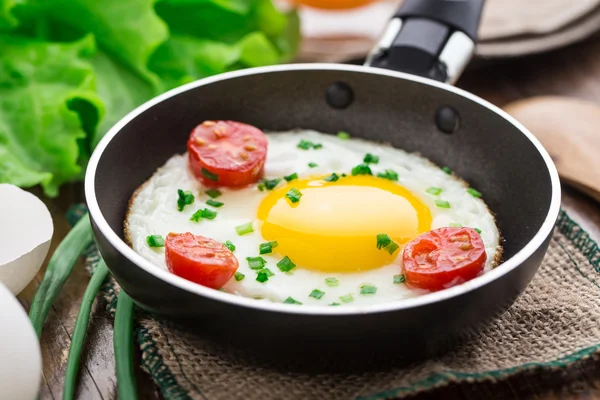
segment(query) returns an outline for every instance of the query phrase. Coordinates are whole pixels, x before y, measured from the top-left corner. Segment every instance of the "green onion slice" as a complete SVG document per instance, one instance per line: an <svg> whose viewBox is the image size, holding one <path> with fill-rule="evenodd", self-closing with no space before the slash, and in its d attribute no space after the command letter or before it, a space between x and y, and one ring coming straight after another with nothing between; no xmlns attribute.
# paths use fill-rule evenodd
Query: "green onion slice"
<svg viewBox="0 0 600 400"><path fill-rule="evenodd" d="M330 182L335 182L339 180L339 176L335 173L332 173L332 174L322 179L325 181Z"/></svg>
<svg viewBox="0 0 600 400"><path fill-rule="evenodd" d="M380 249L384 248L389 245L392 241L390 237L386 234L378 234L377 237L377 248Z"/></svg>
<svg viewBox="0 0 600 400"><path fill-rule="evenodd" d="M341 296L340 299L343 303L349 303L353 302L353 295L351 294L346 294L348 295Z"/></svg>
<svg viewBox="0 0 600 400"><path fill-rule="evenodd" d="M474 197L478 198L482 197L482 193L473 188L469 188L468 187L467 192Z"/></svg>
<svg viewBox="0 0 600 400"><path fill-rule="evenodd" d="M450 204L448 201L442 200L437 199L436 201L435 199L435 205L439 208L451 208Z"/></svg>
<svg viewBox="0 0 600 400"><path fill-rule="evenodd" d="M234 276L235 280L238 281L242 281L245 277L245 275L244 274L240 272L236 272Z"/></svg>
<svg viewBox="0 0 600 400"><path fill-rule="evenodd" d="M297 188L293 188L289 190L285 195L291 202L292 203L297 203L299 202L302 195L302 194Z"/></svg>
<svg viewBox="0 0 600 400"><path fill-rule="evenodd" d="M277 241L269 241L271 242L261 243L259 246L259 254L267 254L272 253L272 249L276 247L277 247L278 243Z"/></svg>
<svg viewBox="0 0 600 400"><path fill-rule="evenodd" d="M395 171L391 170L387 169L389 170L385 170L382 174L381 172L377 174L377 177L394 181L398 181L399 177L397 173Z"/></svg>
<svg viewBox="0 0 600 400"><path fill-rule="evenodd" d="M254 232L253 225L252 221L247 223L236 227L236 231L239 236Z"/></svg>
<svg viewBox="0 0 600 400"><path fill-rule="evenodd" d="M296 265L292 262L288 256L285 256L284 258L277 263L277 267L283 272L288 272L295 268Z"/></svg>
<svg viewBox="0 0 600 400"><path fill-rule="evenodd" d="M364 158L363 161L365 164L378 164L379 160L379 156L376 156L369 153L367 153Z"/></svg>
<svg viewBox="0 0 600 400"><path fill-rule="evenodd" d="M202 167L201 172L207 179L214 181L218 181L218 175L213 173L208 170Z"/></svg>
<svg viewBox="0 0 600 400"><path fill-rule="evenodd" d="M250 268L250 269L257 270L262 270L264 267L266 263L265 259L261 257L246 257L246 259Z"/></svg>
<svg viewBox="0 0 600 400"><path fill-rule="evenodd" d="M309 168L313 168L318 167L318 164L314 163L315 162L312 162L308 163Z"/></svg>
<svg viewBox="0 0 600 400"><path fill-rule="evenodd" d="M452 170L449 167L445 166L441 169L447 174L452 174Z"/></svg>
<svg viewBox="0 0 600 400"><path fill-rule="evenodd" d="M343 140L348 140L350 138L350 134L348 132L344 131L340 131L337 133L337 137Z"/></svg>
<svg viewBox="0 0 600 400"><path fill-rule="evenodd" d="M401 275L394 275L393 280L393 282L394 284L398 284L405 283L406 279L404 274L399 274Z"/></svg>
<svg viewBox="0 0 600 400"><path fill-rule="evenodd" d="M376 294L377 290L377 287L373 285L365 284L366 285L362 285L361 288L360 294L363 295L372 295Z"/></svg>
<svg viewBox="0 0 600 400"><path fill-rule="evenodd" d="M149 247L164 247L164 238L160 235L150 235L146 237L146 241Z"/></svg>
<svg viewBox="0 0 600 400"><path fill-rule="evenodd" d="M462 224L458 223L449 223L449 227L458 227L458 228L462 227Z"/></svg>
<svg viewBox="0 0 600 400"><path fill-rule="evenodd" d="M263 271L259 271L256 278L256 281L263 283L269 280L269 276L268 276L267 272Z"/></svg>
<svg viewBox="0 0 600 400"><path fill-rule="evenodd" d="M318 300L322 298L325 294L326 293L318 289L314 289L308 296L314 298Z"/></svg>
<svg viewBox="0 0 600 400"><path fill-rule="evenodd" d="M210 197L214 199L217 198L222 195L222 194L223 193L216 189L210 189L204 192Z"/></svg>
<svg viewBox="0 0 600 400"><path fill-rule="evenodd" d="M391 256L399 247L399 245L395 242L392 241L389 245L386 246L386 250Z"/></svg>
<svg viewBox="0 0 600 400"><path fill-rule="evenodd" d="M481 234L482 231L478 228L473 228L477 233Z"/></svg>
<svg viewBox="0 0 600 400"><path fill-rule="evenodd" d="M330 306L339 306L342 304L335 302L333 302L328 305Z"/></svg>
<svg viewBox="0 0 600 400"><path fill-rule="evenodd" d="M218 208L224 205L224 203L211 199L210 199L206 201L206 204L216 208Z"/></svg>
<svg viewBox="0 0 600 400"><path fill-rule="evenodd" d="M291 297L289 297L282 303L290 304L294 304L301 305L302 303L296 300Z"/></svg>
<svg viewBox="0 0 600 400"><path fill-rule="evenodd" d="M330 287L335 287L339 286L339 281L337 278L333 277L330 277L325 279L325 284Z"/></svg>
<svg viewBox="0 0 600 400"><path fill-rule="evenodd" d="M360 175L372 175L372 172L368 164L359 164L359 165L353 168L352 170L352 174L353 176Z"/></svg>
<svg viewBox="0 0 600 400"><path fill-rule="evenodd" d="M222 244L230 250L230 251L234 252L236 250L236 246L229 240L228 240Z"/></svg>
<svg viewBox="0 0 600 400"><path fill-rule="evenodd" d="M440 188L435 187L431 187L427 189L426 192L435 196L436 196L442 193L442 189Z"/></svg>
<svg viewBox="0 0 600 400"><path fill-rule="evenodd" d="M284 176L284 179L289 182L290 181L297 179L298 179L298 174L296 173L294 173L287 176Z"/></svg>
<svg viewBox="0 0 600 400"><path fill-rule="evenodd" d="M191 191L184 191L180 189L178 189L178 198L177 202L178 210L182 212L185 206L193 203L194 201L194 196Z"/></svg>

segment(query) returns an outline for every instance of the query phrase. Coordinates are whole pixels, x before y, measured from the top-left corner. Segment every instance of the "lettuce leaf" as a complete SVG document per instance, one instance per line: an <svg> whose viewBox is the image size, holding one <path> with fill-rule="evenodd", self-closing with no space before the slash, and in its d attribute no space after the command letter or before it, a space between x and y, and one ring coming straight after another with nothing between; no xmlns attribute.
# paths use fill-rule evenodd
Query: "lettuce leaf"
<svg viewBox="0 0 600 400"><path fill-rule="evenodd" d="M0 183L11 183L26 187L40 183L49 196L57 195L59 184L81 177L81 169L78 163L80 152L78 141L86 137L79 114L69 107L77 103L87 103L97 112L96 121L101 118L103 110L102 102L95 92L93 70L85 60L95 49L93 37L88 37L73 43L54 43L38 42L15 36L0 35L0 52L2 59L0 65Z"/></svg>
<svg viewBox="0 0 600 400"><path fill-rule="evenodd" d="M273 64L290 60L296 52L299 40L298 16L293 12L285 14L275 8L271 0L0 0L0 169L0 182L8 182L24 187L41 184L47 196L55 196L61 183L80 179L93 148L113 124L137 106L163 91L197 79L236 69Z"/></svg>

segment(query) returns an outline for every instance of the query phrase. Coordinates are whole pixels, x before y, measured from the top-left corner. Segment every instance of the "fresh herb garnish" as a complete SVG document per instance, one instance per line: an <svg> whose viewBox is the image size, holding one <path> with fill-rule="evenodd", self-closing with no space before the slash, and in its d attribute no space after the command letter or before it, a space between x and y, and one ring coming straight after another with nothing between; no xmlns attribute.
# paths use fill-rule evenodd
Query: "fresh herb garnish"
<svg viewBox="0 0 600 400"><path fill-rule="evenodd" d="M399 248L399 245L395 242L392 241L389 245L385 248L387 252L391 255Z"/></svg>
<svg viewBox="0 0 600 400"><path fill-rule="evenodd" d="M269 268L264 268L260 270L259 269L258 273L262 272L266 273L268 277L271 277L275 275Z"/></svg>
<svg viewBox="0 0 600 400"><path fill-rule="evenodd" d="M352 169L352 174L353 176L360 175L372 175L372 172L370 168L367 164L360 164Z"/></svg>
<svg viewBox="0 0 600 400"><path fill-rule="evenodd" d="M482 193L473 188L469 188L468 187L467 192L474 197L478 198L482 197Z"/></svg>
<svg viewBox="0 0 600 400"><path fill-rule="evenodd" d="M271 242L261 243L259 246L259 254L267 254L272 253L272 249L276 247L277 247L278 244L277 241L269 241Z"/></svg>
<svg viewBox="0 0 600 400"><path fill-rule="evenodd" d="M240 281L244 279L245 277L246 276L242 273L238 272L236 272L234 276L234 277L236 281Z"/></svg>
<svg viewBox="0 0 600 400"><path fill-rule="evenodd" d="M451 207L449 202L448 201L436 199L435 201L435 205L440 208L449 208Z"/></svg>
<svg viewBox="0 0 600 400"><path fill-rule="evenodd" d="M197 222L202 218L208 219L211 220L215 219L217 215L217 212L207 209L199 209L191 216L190 220L196 222Z"/></svg>
<svg viewBox="0 0 600 400"><path fill-rule="evenodd" d="M210 197L214 199L215 198L217 198L222 195L222 194L223 193L216 189L210 189L204 192Z"/></svg>
<svg viewBox="0 0 600 400"><path fill-rule="evenodd" d="M267 272L263 271L259 271L256 278L256 281L263 283L269 280L269 276L268 276Z"/></svg>
<svg viewBox="0 0 600 400"><path fill-rule="evenodd" d="M426 192L435 196L440 195L438 194L442 193L442 189L440 188L435 187L431 187L427 189Z"/></svg>
<svg viewBox="0 0 600 400"><path fill-rule="evenodd" d="M298 179L298 174L296 173L294 173L287 176L284 176L284 179L289 182L290 181L297 179Z"/></svg>
<svg viewBox="0 0 600 400"><path fill-rule="evenodd" d="M478 228L472 228L479 234L481 234L482 231Z"/></svg>
<svg viewBox="0 0 600 400"><path fill-rule="evenodd" d="M399 247L399 245L395 242L386 234L378 234L376 238L377 238L376 245L378 249L385 249L391 256Z"/></svg>
<svg viewBox="0 0 600 400"><path fill-rule="evenodd" d="M335 287L339 286L339 281L338 279L334 277L329 277L331 278L326 278L325 281L326 285L330 287Z"/></svg>
<svg viewBox="0 0 600 400"><path fill-rule="evenodd" d="M285 256L284 258L277 263L277 267L283 272L288 272L295 268L296 265L290 260L288 256Z"/></svg>
<svg viewBox="0 0 600 400"><path fill-rule="evenodd" d="M314 163L315 162L312 162L308 163L309 168L313 168L318 167L318 164Z"/></svg>
<svg viewBox="0 0 600 400"><path fill-rule="evenodd" d="M146 241L149 247L164 247L164 238L160 235L150 235L146 237Z"/></svg>
<svg viewBox="0 0 600 400"><path fill-rule="evenodd" d="M218 175L213 173L208 170L204 168L202 168L201 171L202 174L208 179L212 181L218 181Z"/></svg>
<svg viewBox="0 0 600 400"><path fill-rule="evenodd" d="M335 173L332 173L332 174L322 179L325 181L330 182L335 182L339 180L339 176Z"/></svg>
<svg viewBox="0 0 600 400"><path fill-rule="evenodd" d="M449 167L445 166L441 169L447 174L452 174L452 170Z"/></svg>
<svg viewBox="0 0 600 400"><path fill-rule="evenodd" d="M340 299L343 303L348 303L353 302L353 295L351 294L346 294L348 295L341 296Z"/></svg>
<svg viewBox="0 0 600 400"><path fill-rule="evenodd" d="M304 150L315 149L319 149L323 147L322 144L316 143L306 140L302 140L298 143L297 147Z"/></svg>
<svg viewBox="0 0 600 400"><path fill-rule="evenodd" d="M266 263L265 259L261 257L246 257L247 263L248 261L249 268L255 270L259 270L263 269Z"/></svg>
<svg viewBox="0 0 600 400"><path fill-rule="evenodd" d="M236 250L236 246L229 240L228 240L222 244L230 250L230 251L234 252Z"/></svg>
<svg viewBox="0 0 600 400"><path fill-rule="evenodd" d="M373 285L365 284L366 285L362 285L361 288L360 294L363 295L371 295L376 294L377 290L377 287Z"/></svg>
<svg viewBox="0 0 600 400"><path fill-rule="evenodd" d="M379 160L379 156L376 156L369 153L367 153L364 158L363 161L364 163L369 164L378 164Z"/></svg>
<svg viewBox="0 0 600 400"><path fill-rule="evenodd" d="M263 180L258 184L258 188L260 191L264 191L264 189L271 190L273 190L281 180L280 178L274 178L276 179L268 180Z"/></svg>
<svg viewBox="0 0 600 400"><path fill-rule="evenodd" d="M302 194L297 188L293 188L289 190L285 195L291 202L292 203L297 203L299 202L302 195Z"/></svg>
<svg viewBox="0 0 600 400"><path fill-rule="evenodd" d="M449 223L449 225L448 223L449 227L458 227L458 228L462 227L462 224L458 223Z"/></svg>
<svg viewBox="0 0 600 400"><path fill-rule="evenodd" d="M194 201L194 196L191 191L184 191L180 189L179 188L177 192L178 194L177 204L179 212L180 211L184 211L183 210L185 206L193 203Z"/></svg>
<svg viewBox="0 0 600 400"><path fill-rule="evenodd" d="M394 275L393 280L393 282L394 284L398 284L405 283L406 279L404 274L399 274L401 275Z"/></svg>
<svg viewBox="0 0 600 400"><path fill-rule="evenodd" d="M206 201L206 204L216 208L218 208L224 205L224 203L211 199L210 199Z"/></svg>
<svg viewBox="0 0 600 400"><path fill-rule="evenodd" d="M339 306L342 304L335 302L333 302L328 305L330 306Z"/></svg>
<svg viewBox="0 0 600 400"><path fill-rule="evenodd" d="M296 300L291 297L289 297L282 303L290 304L294 304L301 305L302 303Z"/></svg>
<svg viewBox="0 0 600 400"><path fill-rule="evenodd" d="M241 236L249 233L254 232L253 226L252 222L248 222L248 223L238 226L235 228L238 235Z"/></svg>
<svg viewBox="0 0 600 400"><path fill-rule="evenodd" d="M308 296L314 298L318 300L322 298L325 294L326 293L318 289L314 289Z"/></svg>
<svg viewBox="0 0 600 400"><path fill-rule="evenodd" d="M382 174L381 172L377 174L377 177L394 181L398 181L399 176L398 175L395 171L387 169Z"/></svg>
<svg viewBox="0 0 600 400"><path fill-rule="evenodd" d="M340 131L337 133L337 137L343 140L348 140L350 138L350 134L348 132L344 131Z"/></svg>

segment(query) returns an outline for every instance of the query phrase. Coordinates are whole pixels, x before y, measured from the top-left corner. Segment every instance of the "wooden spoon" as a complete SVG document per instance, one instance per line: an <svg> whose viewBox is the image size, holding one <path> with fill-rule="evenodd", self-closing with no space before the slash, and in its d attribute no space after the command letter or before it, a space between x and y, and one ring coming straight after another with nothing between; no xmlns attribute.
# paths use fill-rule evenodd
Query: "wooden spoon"
<svg viewBox="0 0 600 400"><path fill-rule="evenodd" d="M556 165L560 176L564 181L600 201L600 104L572 98L557 96L540 96L514 102L507 105L503 108L529 129L541 142L550 154Z"/></svg>

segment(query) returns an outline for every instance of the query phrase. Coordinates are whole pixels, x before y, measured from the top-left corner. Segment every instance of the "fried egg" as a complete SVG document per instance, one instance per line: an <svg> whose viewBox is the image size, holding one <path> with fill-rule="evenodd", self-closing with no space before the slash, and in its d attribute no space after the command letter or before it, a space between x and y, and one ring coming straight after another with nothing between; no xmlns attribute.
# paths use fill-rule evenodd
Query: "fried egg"
<svg viewBox="0 0 600 400"><path fill-rule="evenodd" d="M229 241L235 245L234 253L239 261L238 274L221 289L229 293L267 301L323 305L364 305L395 301L426 293L422 290L407 287L397 277L401 272L402 246L422 233L444 226L461 226L477 228L484 244L487 257L484 272L494 267L501 257L500 235L493 216L479 194L454 175L438 167L425 158L383 144L357 139L345 139L308 130L268 134L269 147L264 173L267 184L253 185L239 189L220 188L219 208L206 204L211 198L189 169L187 155L174 155L133 195L125 222L126 238L132 248L159 268L166 268L164 248L148 247L146 236L189 232L223 242ZM261 256L270 275L265 282L257 281L257 271L251 268L247 259ZM400 246L399 250L392 253L377 247L376 237L384 232ZM194 201L179 212L177 205L178 189L194 193ZM190 219L197 210L204 208L216 211L216 217L195 222ZM272 241L278 242L270 254L259 254L259 245ZM285 273L277 266L286 256L296 267ZM251 223L252 231L239 236L235 228Z"/></svg>

